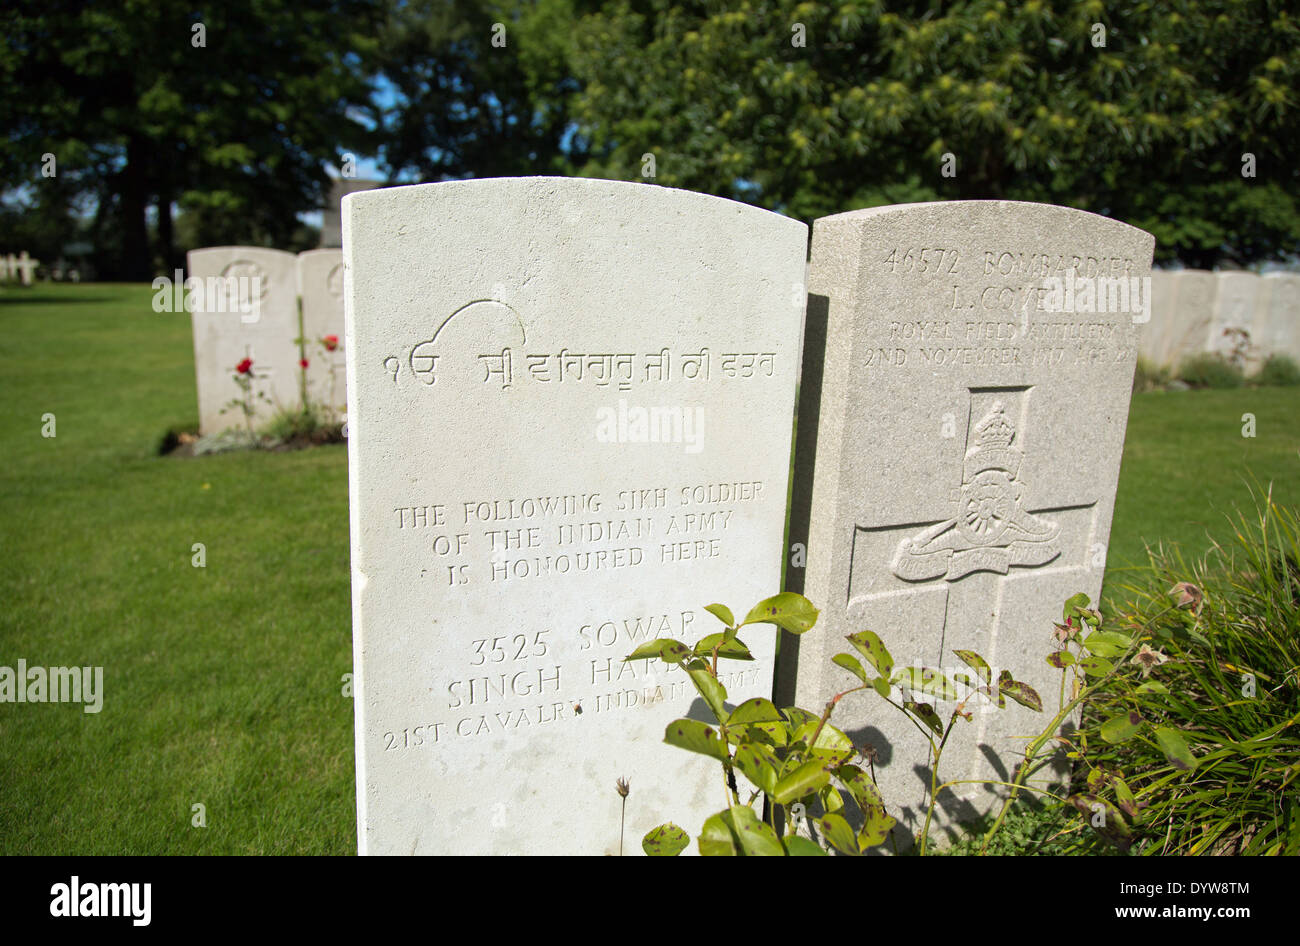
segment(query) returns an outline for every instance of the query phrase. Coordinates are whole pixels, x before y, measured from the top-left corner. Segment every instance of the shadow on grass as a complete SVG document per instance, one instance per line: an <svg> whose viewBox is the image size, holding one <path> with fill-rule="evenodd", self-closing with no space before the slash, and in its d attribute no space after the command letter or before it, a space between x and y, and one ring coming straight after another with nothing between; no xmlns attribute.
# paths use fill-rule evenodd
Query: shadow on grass
<svg viewBox="0 0 1300 946"><path fill-rule="evenodd" d="M7 305L57 305L62 306L84 304L100 304L120 302L122 300L98 296L75 297L38 295L26 298L6 292L0 295L0 306Z"/></svg>

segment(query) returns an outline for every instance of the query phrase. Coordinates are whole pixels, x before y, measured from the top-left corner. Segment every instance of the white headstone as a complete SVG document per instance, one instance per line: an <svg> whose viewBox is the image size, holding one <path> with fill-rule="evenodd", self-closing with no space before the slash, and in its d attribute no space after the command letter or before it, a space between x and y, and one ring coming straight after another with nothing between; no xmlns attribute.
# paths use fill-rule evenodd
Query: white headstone
<svg viewBox="0 0 1300 946"><path fill-rule="evenodd" d="M277 407L290 408L300 403L301 381L296 259L293 254L265 248L234 246L192 250L188 255L187 304L191 308L201 433L209 435L228 428L244 426L244 412L228 403L243 397L235 378L237 365L245 358L252 359L253 391L263 393L271 403L255 400L254 428L269 419Z"/></svg>
<svg viewBox="0 0 1300 946"><path fill-rule="evenodd" d="M19 258L17 266L21 277L22 284L28 286L33 285L35 269L39 266L39 260L31 259L27 251L22 251Z"/></svg>
<svg viewBox="0 0 1300 946"><path fill-rule="evenodd" d="M1152 298L1151 317L1148 322L1138 325L1139 339L1139 353L1154 364L1160 366L1168 366L1174 329L1175 303L1174 297L1176 281L1174 272L1153 271L1151 275L1152 283Z"/></svg>
<svg viewBox="0 0 1300 946"><path fill-rule="evenodd" d="M1037 689L1050 711L1057 707L1059 673L1045 664L1064 600L1081 590L1096 599L1100 590L1136 356L1135 312L1092 312L1080 294L1056 302L1075 311L1051 311L1053 278L1061 291L1071 270L1098 289L1098 278L1138 280L1130 308L1145 294L1154 241L1147 233L1091 213L1049 205L996 201L967 201L882 207L818 219L814 224L806 367L801 388L800 434L811 411L820 412L813 473L797 447L795 514L812 486L807 524L792 517L791 540L807 530L808 561L802 592L824 611L817 627L799 639L783 639L780 690L813 712L858 682L830 660L849 647L843 636L866 629L879 633L898 666L963 667L953 650L970 649ZM841 700L832 720L855 741L877 749L876 774L889 810L913 833L923 822L928 748L909 722L872 692ZM975 708L973 725L961 724L944 752L943 779L1004 779L1046 719L1009 701L1007 710ZM982 787L965 786L941 799L940 817L969 818L988 808L996 795ZM826 340L822 376L809 373L822 324ZM945 723L956 704L936 705Z"/></svg>
<svg viewBox="0 0 1300 946"><path fill-rule="evenodd" d="M1264 288L1261 292L1262 310L1264 314L1260 328L1261 344L1265 355L1276 354L1288 356L1300 365L1300 275L1288 272L1270 272L1261 277Z"/></svg>
<svg viewBox="0 0 1300 946"><path fill-rule="evenodd" d="M343 296L344 288L344 268L342 251L335 249L319 249L298 254L298 273L302 310L304 349L308 362L307 375L309 396L315 403L327 406L335 416L341 416L346 408L346 373L345 369Z"/></svg>
<svg viewBox="0 0 1300 946"><path fill-rule="evenodd" d="M660 662L621 662L640 642L662 636L693 641L722 628L703 606L718 601L743 610L779 589L807 230L802 223L723 199L649 185L586 179L517 178L431 184L354 194L344 199L349 430L359 838L362 853L618 853L622 807L615 780L629 779L624 850L635 854L645 831L670 819L692 832L725 803L718 769L706 759L662 744L665 726L676 717L706 713L683 674ZM756 661L721 666L731 703L770 693L774 637L764 626L748 636Z"/></svg>
<svg viewBox="0 0 1300 946"><path fill-rule="evenodd" d="M1244 271L1224 271L1214 274L1217 281L1215 315L1210 328L1209 341L1210 350L1235 360L1250 372L1260 363L1261 320L1256 317L1262 283L1256 274Z"/></svg>
<svg viewBox="0 0 1300 946"><path fill-rule="evenodd" d="M1168 343L1166 363L1177 369L1185 359L1213 350L1211 341L1218 286L1216 274L1201 270L1183 270L1172 274L1173 284L1173 315Z"/></svg>

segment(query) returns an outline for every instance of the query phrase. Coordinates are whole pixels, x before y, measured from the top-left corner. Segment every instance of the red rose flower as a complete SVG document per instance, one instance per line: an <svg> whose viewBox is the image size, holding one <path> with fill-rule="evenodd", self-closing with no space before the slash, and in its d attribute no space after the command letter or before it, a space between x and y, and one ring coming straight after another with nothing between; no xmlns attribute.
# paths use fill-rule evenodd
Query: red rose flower
<svg viewBox="0 0 1300 946"><path fill-rule="evenodd" d="M323 337L322 342L327 351L333 351L337 349L339 340L337 335L330 334Z"/></svg>
<svg viewBox="0 0 1300 946"><path fill-rule="evenodd" d="M309 363L308 359L303 358L300 362L300 368L305 369L308 367Z"/></svg>
<svg viewBox="0 0 1300 946"><path fill-rule="evenodd" d="M236 371L241 374L246 374L250 373L252 362L251 358L245 357L236 367Z"/></svg>

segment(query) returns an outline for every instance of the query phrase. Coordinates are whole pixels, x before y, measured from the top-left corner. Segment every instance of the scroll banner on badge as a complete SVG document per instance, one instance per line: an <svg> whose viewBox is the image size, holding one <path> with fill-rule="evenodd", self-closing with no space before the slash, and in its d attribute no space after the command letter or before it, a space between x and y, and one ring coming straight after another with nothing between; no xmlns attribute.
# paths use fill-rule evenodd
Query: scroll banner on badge
<svg viewBox="0 0 1300 946"><path fill-rule="evenodd" d="M1061 553L1058 541L1059 525L1039 519L1019 510L1013 519L1008 522L1001 538L1005 544L972 547L957 527L957 519L947 520L901 542L891 567L898 577L911 581L924 581L942 576L945 580L954 581L976 571L987 571L1005 575L1011 566L1032 567L1049 563Z"/></svg>

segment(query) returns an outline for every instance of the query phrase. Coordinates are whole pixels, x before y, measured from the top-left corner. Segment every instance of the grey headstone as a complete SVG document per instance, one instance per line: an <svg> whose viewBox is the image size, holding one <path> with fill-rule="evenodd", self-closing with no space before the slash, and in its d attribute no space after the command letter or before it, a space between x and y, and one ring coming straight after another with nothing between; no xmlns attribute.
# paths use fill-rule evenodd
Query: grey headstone
<svg viewBox="0 0 1300 946"><path fill-rule="evenodd" d="M1095 600L1100 590L1135 364L1137 312L1049 311L1051 282L1075 269L1078 277L1134 279L1145 294L1154 241L1149 234L1103 217L1055 206L994 200L883 207L826 217L814 223L806 357L802 385L791 540L807 534L807 575L792 571L787 583L823 609L819 625L800 639L783 639L779 694L814 712L857 681L830 658L852 648L843 637L865 629L878 633L900 666L965 669L952 651L966 648L1038 689L1049 712L1057 707L1059 674L1045 663L1065 598L1083 590ZM870 744L880 755L875 767L886 804L909 833L920 829L927 788L927 746L909 722L874 693L857 693L841 701L831 719L859 745ZM1004 779L1047 718L1011 703L1007 709L973 706L973 723L961 723L946 750L940 774L946 779ZM989 808L996 794L968 784L941 798L940 818L970 818ZM940 702L936 708L946 722L955 704ZM816 424L815 450L803 433Z"/></svg>

